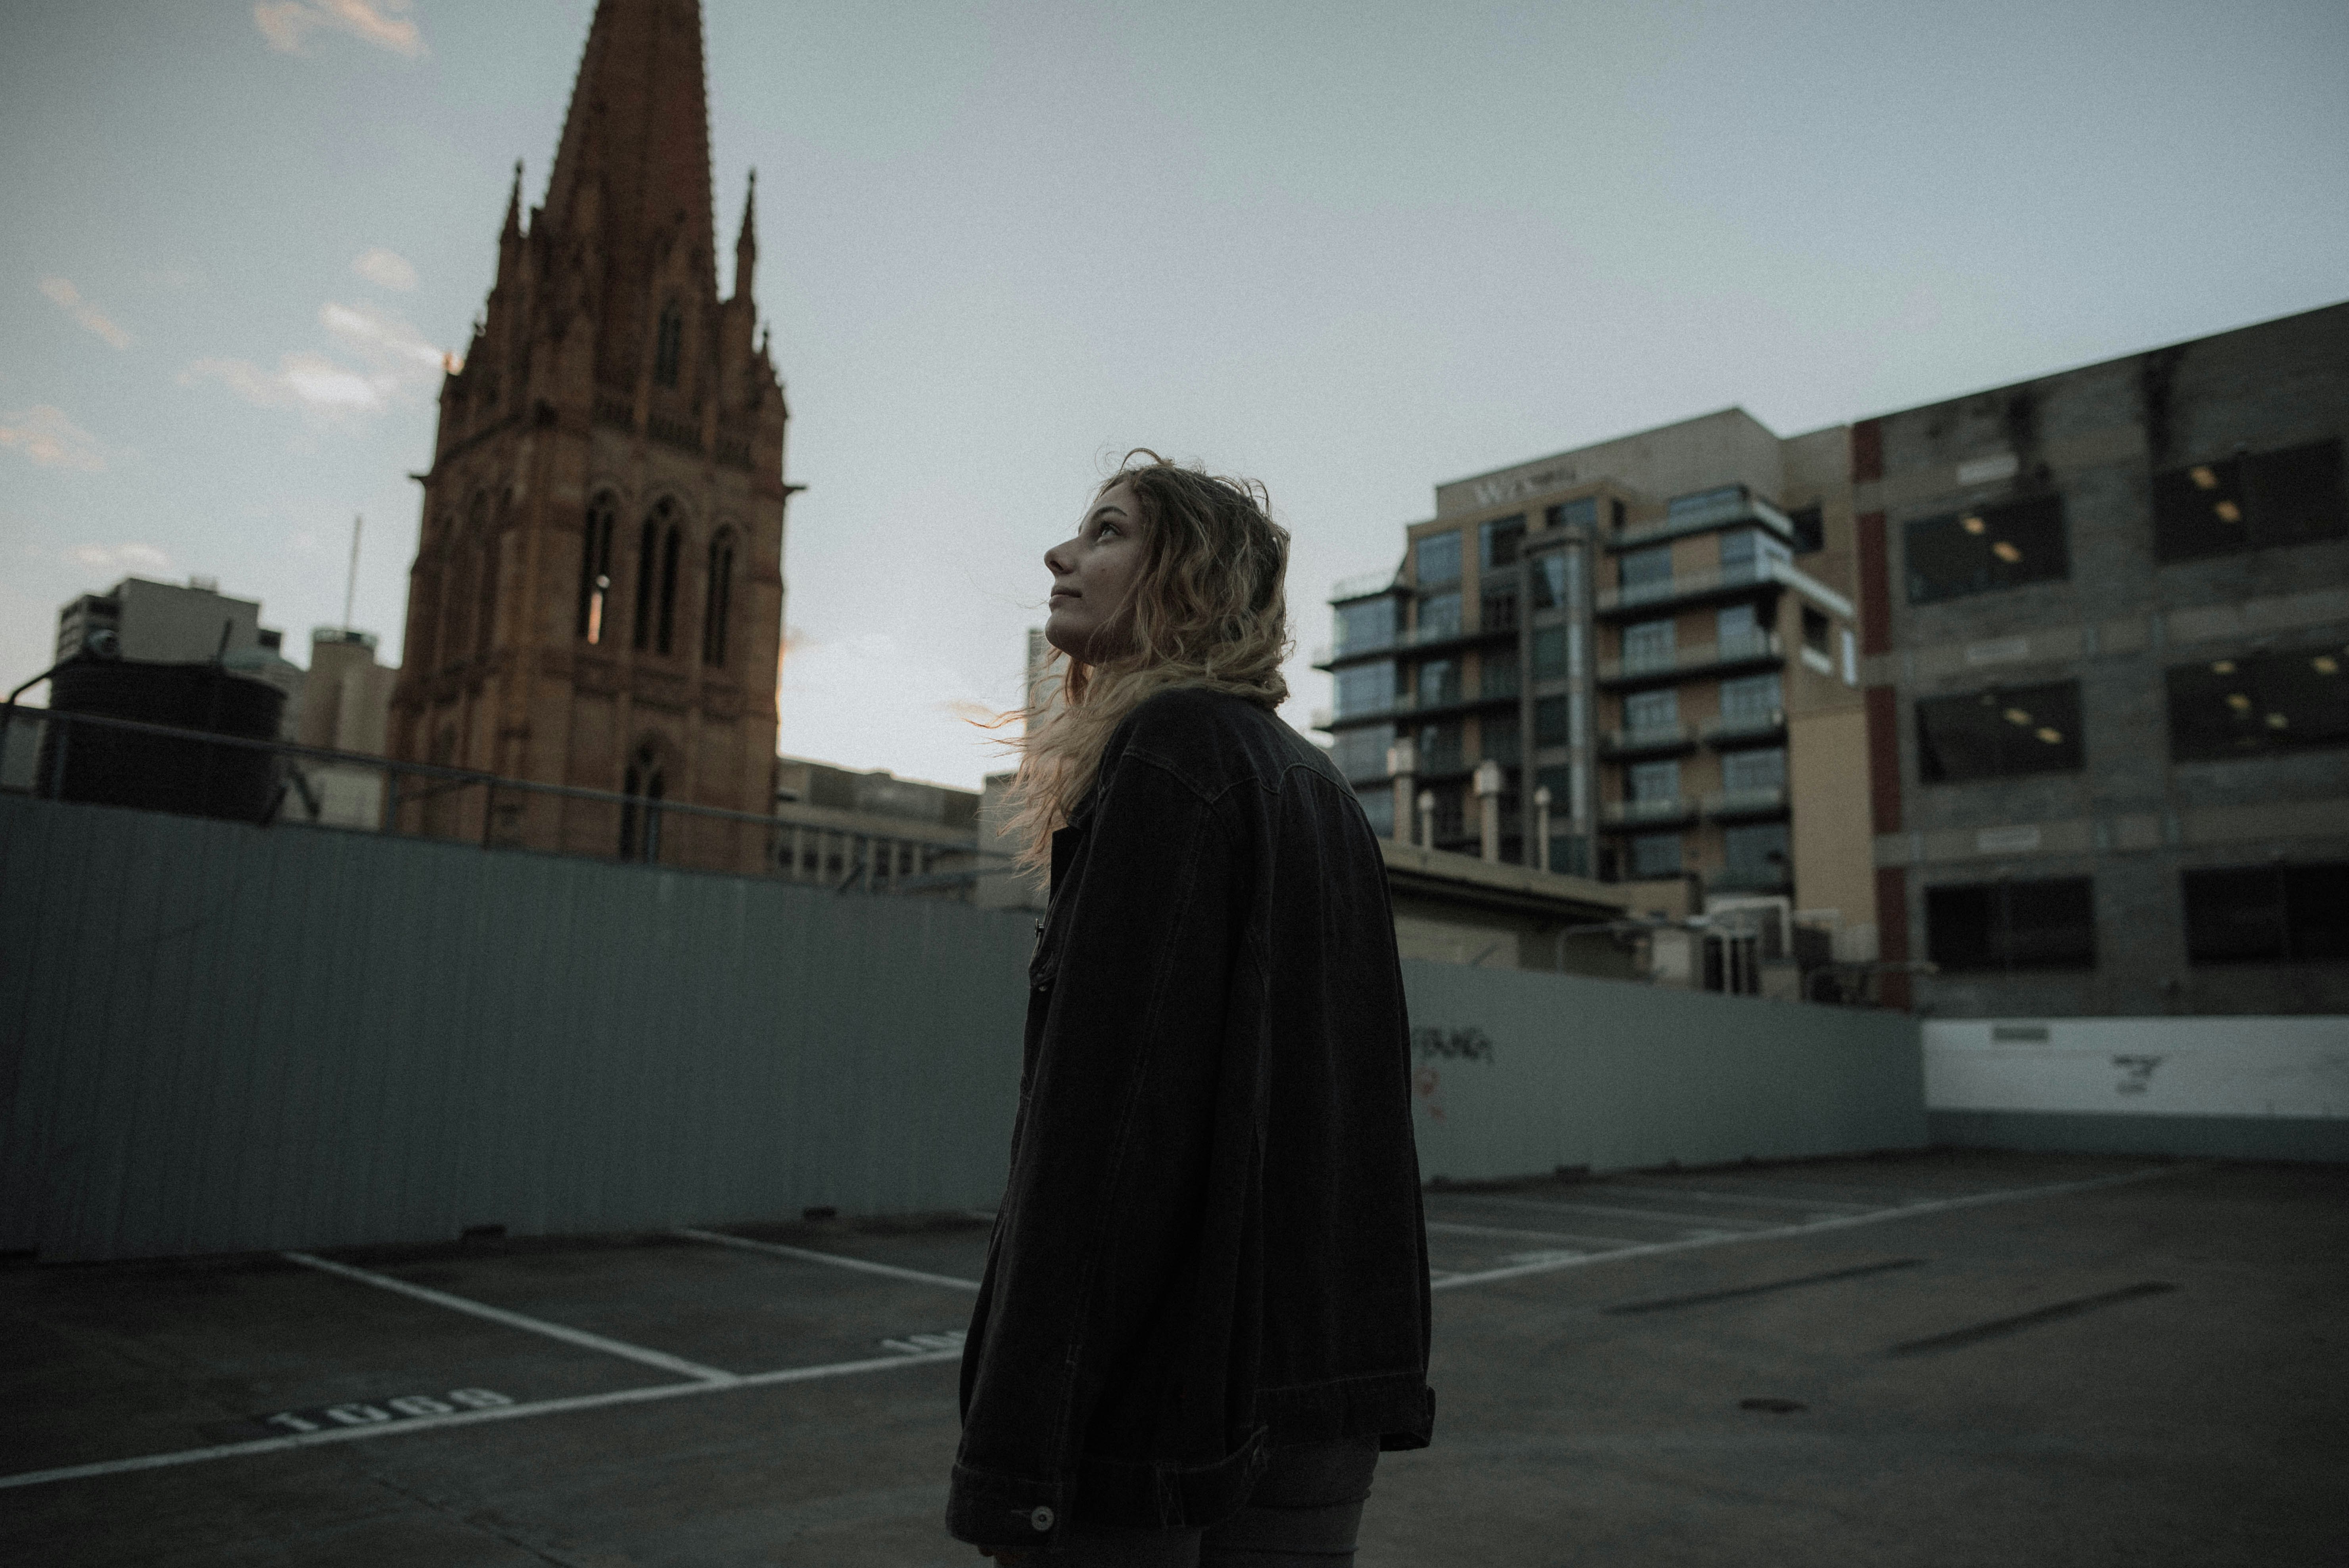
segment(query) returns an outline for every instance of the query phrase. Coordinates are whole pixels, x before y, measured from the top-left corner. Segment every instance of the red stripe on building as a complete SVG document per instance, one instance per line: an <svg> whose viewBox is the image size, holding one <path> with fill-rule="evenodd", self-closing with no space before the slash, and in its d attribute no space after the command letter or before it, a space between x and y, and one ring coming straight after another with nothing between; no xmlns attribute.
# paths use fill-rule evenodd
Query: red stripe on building
<svg viewBox="0 0 2349 1568"><path fill-rule="evenodd" d="M1856 522L1859 580L1860 640L1863 652L1870 656L1891 651L1890 601L1889 587L1888 533L1885 512L1879 511L1860 514Z"/></svg>
<svg viewBox="0 0 2349 1568"><path fill-rule="evenodd" d="M1891 686L1875 686L1866 691L1867 734L1872 828L1876 834L1896 833L1901 830L1902 805L1900 782L1897 692Z"/></svg>
<svg viewBox="0 0 2349 1568"><path fill-rule="evenodd" d="M1909 958L1909 927L1905 869L1899 867L1882 867L1876 871L1876 894L1879 961L1888 965L1907 964ZM1911 1004L1910 975L1905 971L1888 968L1879 974L1878 997L1884 1006L1907 1011Z"/></svg>

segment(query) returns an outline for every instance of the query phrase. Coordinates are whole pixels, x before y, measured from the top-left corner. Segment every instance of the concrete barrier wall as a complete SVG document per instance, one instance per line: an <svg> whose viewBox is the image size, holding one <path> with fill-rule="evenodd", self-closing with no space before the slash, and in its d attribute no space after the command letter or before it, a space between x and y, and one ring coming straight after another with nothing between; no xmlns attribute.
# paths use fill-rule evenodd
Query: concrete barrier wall
<svg viewBox="0 0 2349 1568"><path fill-rule="evenodd" d="M802 885L298 827L274 829L0 796L0 1249L63 1261L446 1239L487 1223L516 1234L600 1232L794 1216L810 1204L868 1212L994 1206L1013 1114L1033 916L918 898L839 895ZM1416 1021L1433 1033L1416 1080L1423 1171L1456 1178L1917 1145L1924 1138L1915 1027L1907 1018L1656 990L1628 983L1413 963L1405 973Z"/></svg>

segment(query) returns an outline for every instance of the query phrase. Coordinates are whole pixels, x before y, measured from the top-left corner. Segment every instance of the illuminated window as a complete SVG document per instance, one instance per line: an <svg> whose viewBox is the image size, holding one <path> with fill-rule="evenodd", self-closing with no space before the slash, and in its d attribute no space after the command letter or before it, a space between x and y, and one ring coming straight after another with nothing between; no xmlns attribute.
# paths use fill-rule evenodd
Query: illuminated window
<svg viewBox="0 0 2349 1568"><path fill-rule="evenodd" d="M2153 486L2156 554L2164 562L2343 536L2349 529L2344 505L2342 442L2336 438L2293 448L2190 465L2156 475Z"/></svg>
<svg viewBox="0 0 2349 1568"><path fill-rule="evenodd" d="M2063 502L2059 496L2047 495L1908 522L1904 531L1908 601L1920 604L2069 576Z"/></svg>
<svg viewBox="0 0 2349 1568"><path fill-rule="evenodd" d="M1925 901L1930 959L1944 972L2045 969L2094 969L2096 961L2092 879L2082 877L1928 887Z"/></svg>
<svg viewBox="0 0 2349 1568"><path fill-rule="evenodd" d="M2075 771L2084 767L2078 682L2067 681L1923 700L1916 703L1920 778L1927 783L1953 782L2054 771Z"/></svg>
<svg viewBox="0 0 2349 1568"><path fill-rule="evenodd" d="M612 582L610 574L615 511L611 496L598 496L588 507L583 531L583 549L578 593L576 634L592 645L602 642Z"/></svg>
<svg viewBox="0 0 2349 1568"><path fill-rule="evenodd" d="M2167 671L2171 758L2182 761L2251 756L2349 745L2349 646L2336 644L2287 651L2271 651L2173 666Z"/></svg>

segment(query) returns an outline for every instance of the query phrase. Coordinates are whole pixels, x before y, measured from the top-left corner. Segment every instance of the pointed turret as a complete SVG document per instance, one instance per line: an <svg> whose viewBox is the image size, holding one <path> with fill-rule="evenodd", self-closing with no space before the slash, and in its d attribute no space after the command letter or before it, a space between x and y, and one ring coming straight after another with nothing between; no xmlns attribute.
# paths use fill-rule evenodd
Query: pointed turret
<svg viewBox="0 0 2349 1568"><path fill-rule="evenodd" d="M755 197L756 170L750 170L741 222L735 248L737 263L733 282L733 294L736 299L747 299L751 295L757 256L757 245L755 231Z"/></svg>

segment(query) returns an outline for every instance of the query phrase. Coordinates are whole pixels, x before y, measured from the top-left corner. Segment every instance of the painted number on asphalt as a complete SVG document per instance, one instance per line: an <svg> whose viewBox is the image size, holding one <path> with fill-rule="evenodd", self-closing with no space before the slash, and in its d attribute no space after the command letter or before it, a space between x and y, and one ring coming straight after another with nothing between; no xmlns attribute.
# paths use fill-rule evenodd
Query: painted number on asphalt
<svg viewBox="0 0 2349 1568"><path fill-rule="evenodd" d="M409 1395L371 1401L358 1401L280 1412L255 1418L261 1425L275 1431L305 1433L344 1428L370 1426L400 1420L444 1416L513 1404L512 1398L488 1388L455 1389L442 1396Z"/></svg>

